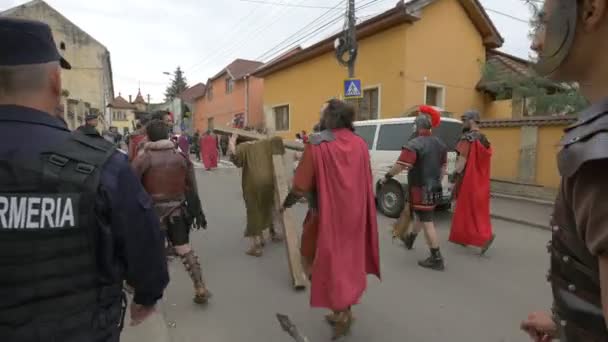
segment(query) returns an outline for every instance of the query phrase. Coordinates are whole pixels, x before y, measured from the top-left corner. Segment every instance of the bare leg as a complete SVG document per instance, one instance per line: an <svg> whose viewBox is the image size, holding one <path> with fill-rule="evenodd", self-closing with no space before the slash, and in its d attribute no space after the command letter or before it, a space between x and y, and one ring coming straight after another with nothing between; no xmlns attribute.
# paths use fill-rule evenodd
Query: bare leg
<svg viewBox="0 0 608 342"><path fill-rule="evenodd" d="M177 253L181 258L183 263L186 270L189 274L193 282L194 287L195 291L195 296L194 301L198 304L203 304L207 302L210 297L210 294L203 280L201 267L197 257L189 244L184 245L174 246Z"/></svg>
<svg viewBox="0 0 608 342"><path fill-rule="evenodd" d="M425 236L428 246L433 249L438 248L439 248L439 243L437 234L434 223L432 222L418 222L416 223L420 223L420 227L424 229Z"/></svg>

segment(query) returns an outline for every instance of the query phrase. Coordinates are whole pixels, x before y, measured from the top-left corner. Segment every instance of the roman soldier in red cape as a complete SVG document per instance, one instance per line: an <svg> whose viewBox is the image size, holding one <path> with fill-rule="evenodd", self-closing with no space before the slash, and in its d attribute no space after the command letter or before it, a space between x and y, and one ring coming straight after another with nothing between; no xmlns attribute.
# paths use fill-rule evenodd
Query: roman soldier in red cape
<svg viewBox="0 0 608 342"><path fill-rule="evenodd" d="M440 139L432 135L433 122L431 117L426 115L419 115L414 122L416 136L409 140L403 148L400 156L396 163L381 181L382 185L390 180L396 175L403 171L408 170L408 178L409 202L404 210L409 215L410 209L416 219L413 230L409 232L409 224L404 224L399 234L405 244L407 249L411 250L420 231L424 231L430 251L430 257L417 263L422 267L440 271L444 270L444 260L440 252L439 241L434 222L434 211L437 204L442 195L442 189L441 180L446 171L447 157L447 147Z"/></svg>
<svg viewBox="0 0 608 342"><path fill-rule="evenodd" d="M304 224L301 245L301 251L304 267L311 279L311 306L330 309L332 313L326 317L329 323L334 326L334 339L346 335L353 320L351 307L358 303L367 286L367 275L372 274L380 278L379 252L376 209L373 192L370 158L367 145L364 140L353 132L354 108L343 101L332 99L322 109L321 132L310 136L294 178L293 188L285 200L283 207L289 207L296 203L298 199L307 194L311 208Z"/></svg>
<svg viewBox="0 0 608 342"><path fill-rule="evenodd" d="M202 136L200 140L200 148L201 158L206 169L207 170L213 169L217 168L218 164L219 157L218 140L216 136L208 129L207 133Z"/></svg>
<svg viewBox="0 0 608 342"><path fill-rule="evenodd" d="M480 120L480 114L475 111L468 111L462 115L463 127L463 134L456 148L458 155L453 195L456 200L456 205L452 221L450 241L465 246L472 246L481 248L481 255L485 254L494 240L490 216L490 173L492 149L486 136L479 131L478 124Z"/></svg>

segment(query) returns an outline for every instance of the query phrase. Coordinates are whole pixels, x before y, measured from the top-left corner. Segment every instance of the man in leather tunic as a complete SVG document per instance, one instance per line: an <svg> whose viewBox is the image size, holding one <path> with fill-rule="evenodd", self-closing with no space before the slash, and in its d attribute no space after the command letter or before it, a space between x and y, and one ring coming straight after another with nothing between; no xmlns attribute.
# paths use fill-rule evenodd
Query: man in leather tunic
<svg viewBox="0 0 608 342"><path fill-rule="evenodd" d="M141 180L144 187L151 196L161 224L161 229L166 230L168 238L176 252L180 257L194 284L195 293L194 302L202 305L208 301L210 294L203 280L201 267L197 257L189 242L189 237L191 226L195 228L206 228L207 223L200 204L192 163L182 153L178 151L174 143L168 139L169 128L164 121L153 120L146 127L148 141L145 146L142 154L133 161L133 168Z"/></svg>
<svg viewBox="0 0 608 342"><path fill-rule="evenodd" d="M540 24L533 47L540 55L537 70L558 82L578 82L583 95L592 103L591 107L579 114L577 122L565 130L565 134L560 143L561 150L558 154L558 167L562 179L555 205L552 221L553 236L548 248L551 258L551 268L548 276L553 292L553 315L547 312L533 312L522 324L522 329L527 332L534 341L549 341L557 337L562 341L608 341L608 334L606 320L608 316L608 212L606 206L608 190L608 178L604 173L608 165L608 0L547 0L539 20Z"/></svg>
<svg viewBox="0 0 608 342"><path fill-rule="evenodd" d="M429 246L431 254L426 260L419 261L420 266L440 271L444 269L444 261L439 248L439 243L433 220L433 212L438 201L442 195L441 177L446 173L447 153L447 148L441 140L431 134L432 123L428 115L419 115L414 122L417 137L409 140L403 149L398 161L385 176L382 183L387 181L404 170L408 170L409 199L412 204L413 211L417 219L413 231L407 234L404 241L408 249L412 248L418 233L423 229Z"/></svg>

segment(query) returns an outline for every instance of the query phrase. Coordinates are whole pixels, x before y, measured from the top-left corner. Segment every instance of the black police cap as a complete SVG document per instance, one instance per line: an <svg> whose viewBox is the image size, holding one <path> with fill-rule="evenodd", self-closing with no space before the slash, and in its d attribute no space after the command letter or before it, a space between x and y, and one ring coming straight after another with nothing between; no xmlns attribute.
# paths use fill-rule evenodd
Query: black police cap
<svg viewBox="0 0 608 342"><path fill-rule="evenodd" d="M51 32L50 28L47 24L37 21L9 18L0 18L0 66L9 66L22 65L41 64L55 61L59 61L62 68L67 69L71 69L71 65L61 56L57 48Z"/></svg>
<svg viewBox="0 0 608 342"><path fill-rule="evenodd" d="M90 113L85 116L85 121L94 120L92 119L96 119L100 116L98 114Z"/></svg>

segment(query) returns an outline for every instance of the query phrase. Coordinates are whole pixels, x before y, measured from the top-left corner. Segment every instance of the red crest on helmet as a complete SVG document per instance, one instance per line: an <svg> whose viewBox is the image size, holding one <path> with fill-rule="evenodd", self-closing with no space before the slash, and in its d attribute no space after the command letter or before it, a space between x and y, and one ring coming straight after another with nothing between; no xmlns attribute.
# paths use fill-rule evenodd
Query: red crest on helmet
<svg viewBox="0 0 608 342"><path fill-rule="evenodd" d="M434 128L439 126L440 124L441 119L441 115L439 111L430 106L423 105L419 107L419 113L425 114L429 116L431 120L432 126Z"/></svg>

